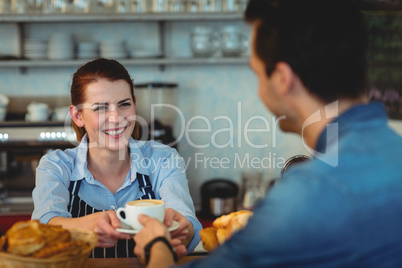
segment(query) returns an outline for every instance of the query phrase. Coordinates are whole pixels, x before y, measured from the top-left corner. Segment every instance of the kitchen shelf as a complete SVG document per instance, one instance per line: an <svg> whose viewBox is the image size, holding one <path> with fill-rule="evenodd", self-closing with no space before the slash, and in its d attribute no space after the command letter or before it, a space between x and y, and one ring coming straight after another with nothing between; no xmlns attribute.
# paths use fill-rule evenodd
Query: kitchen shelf
<svg viewBox="0 0 402 268"><path fill-rule="evenodd" d="M239 57L235 58L216 57L214 58L169 58L147 59L118 59L119 62L124 65L131 66L142 65L140 66L149 65L214 65L247 64L248 62L248 57ZM20 67L21 68L44 67L77 67L87 62L89 60L81 59L74 59L72 60L20 60L0 61L0 68Z"/></svg>
<svg viewBox="0 0 402 268"><path fill-rule="evenodd" d="M248 57L235 57L231 58L227 57L199 58L170 58L166 57L165 44L165 22L188 21L238 21L243 19L243 12L228 12L220 13L216 12L188 13L170 12L168 13L81 13L39 14L6 14L0 15L0 23L15 23L19 26L20 46L22 56L22 41L25 35L24 24L41 23L72 23L101 22L105 23L118 22L157 22L159 26L160 46L163 57L159 58L139 58L117 59L123 64L129 66L160 66L162 71L166 65L214 65L221 64L225 65L236 64L247 64ZM87 59L46 60L22 59L9 59L0 61L0 68L10 68L14 67L21 68L21 72L25 72L27 68L67 67L77 67L87 62Z"/></svg>
<svg viewBox="0 0 402 268"><path fill-rule="evenodd" d="M35 23L58 22L105 22L144 21L202 21L219 20L223 21L228 20L239 20L243 18L243 13L238 12L224 13L202 12L204 13L145 13L141 14L137 13L82 13L74 13L68 14L64 13L58 14L20 14L0 15L0 23Z"/></svg>

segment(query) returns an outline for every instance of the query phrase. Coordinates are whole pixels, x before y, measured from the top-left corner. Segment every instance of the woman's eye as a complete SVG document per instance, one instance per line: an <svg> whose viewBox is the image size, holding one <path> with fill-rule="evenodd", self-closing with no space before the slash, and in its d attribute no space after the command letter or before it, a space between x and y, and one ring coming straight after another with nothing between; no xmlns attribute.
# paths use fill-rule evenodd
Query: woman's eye
<svg viewBox="0 0 402 268"><path fill-rule="evenodd" d="M98 107L94 108L94 111L104 111L106 108L106 106L96 106Z"/></svg>
<svg viewBox="0 0 402 268"><path fill-rule="evenodd" d="M131 105L131 103L127 102L125 103L123 103L119 106L124 108L125 107L130 107Z"/></svg>

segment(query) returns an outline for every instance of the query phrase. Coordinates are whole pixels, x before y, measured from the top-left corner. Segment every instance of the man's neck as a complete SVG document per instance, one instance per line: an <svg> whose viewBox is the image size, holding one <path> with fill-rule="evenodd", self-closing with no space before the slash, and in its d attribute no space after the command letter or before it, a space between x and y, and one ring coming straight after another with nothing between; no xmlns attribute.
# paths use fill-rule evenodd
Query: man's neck
<svg viewBox="0 0 402 268"><path fill-rule="evenodd" d="M342 99L328 104L317 102L313 102L309 105L305 105L309 109L305 109L300 118L301 119L300 124L301 126L299 135L301 135L304 142L307 145L311 148L315 148L318 141L319 137L328 124L341 114L343 113L352 107L359 104L367 103L366 98L361 98L357 99Z"/></svg>

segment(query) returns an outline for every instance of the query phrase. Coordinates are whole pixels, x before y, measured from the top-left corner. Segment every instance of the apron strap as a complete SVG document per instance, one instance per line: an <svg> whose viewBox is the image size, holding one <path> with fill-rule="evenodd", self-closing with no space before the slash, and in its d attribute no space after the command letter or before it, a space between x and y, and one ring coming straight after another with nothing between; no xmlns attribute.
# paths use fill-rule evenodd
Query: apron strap
<svg viewBox="0 0 402 268"><path fill-rule="evenodd" d="M143 194L143 196L138 199L156 199L155 195L152 189L152 185L151 183L148 175L137 173L137 180L139 184L139 188L140 190Z"/></svg>
<svg viewBox="0 0 402 268"><path fill-rule="evenodd" d="M79 190L81 183L82 180L77 180L79 181L70 181L69 190L70 194L74 195L78 195Z"/></svg>
<svg viewBox="0 0 402 268"><path fill-rule="evenodd" d="M70 181L69 189L70 197L70 201L67 208L70 213L73 214L74 210L73 206L75 203L78 207L80 200L74 200L77 198L79 199L78 194L79 190L82 180L77 180L79 181ZM74 218L74 215L73 216Z"/></svg>

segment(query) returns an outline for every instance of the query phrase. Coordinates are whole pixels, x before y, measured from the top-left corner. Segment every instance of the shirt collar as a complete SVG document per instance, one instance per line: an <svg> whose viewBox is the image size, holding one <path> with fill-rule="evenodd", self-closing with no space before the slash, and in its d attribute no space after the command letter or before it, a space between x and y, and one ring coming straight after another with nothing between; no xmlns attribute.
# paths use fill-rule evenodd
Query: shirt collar
<svg viewBox="0 0 402 268"><path fill-rule="evenodd" d="M135 181L137 172L146 175L150 175L148 167L150 163L148 158L145 158L142 152L142 146L144 146L146 142L142 141L137 141L130 137L129 142L129 146L131 161L132 161L131 168L130 182ZM87 157L89 145L88 140L88 136L89 135L85 134L77 148L76 167L74 174L70 180L75 181L80 180L85 178L89 183L94 183L94 178L91 173L88 169L87 164Z"/></svg>
<svg viewBox="0 0 402 268"><path fill-rule="evenodd" d="M351 130L367 124L370 122L377 122L381 124L387 124L387 113L385 108L383 104L379 102L371 102L367 104L356 105L347 110L332 121L326 127L320 135L315 149L317 152L324 153L329 145L333 144L337 139L340 139ZM337 128L337 132L331 131L336 124Z"/></svg>
<svg viewBox="0 0 402 268"><path fill-rule="evenodd" d="M80 144L78 146L75 166L76 168L74 172L70 181L77 181L82 179L86 179L89 183L94 181L94 179L92 175L89 171L87 167L87 155L89 146L87 133L85 134L81 140Z"/></svg>

